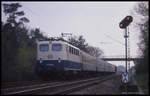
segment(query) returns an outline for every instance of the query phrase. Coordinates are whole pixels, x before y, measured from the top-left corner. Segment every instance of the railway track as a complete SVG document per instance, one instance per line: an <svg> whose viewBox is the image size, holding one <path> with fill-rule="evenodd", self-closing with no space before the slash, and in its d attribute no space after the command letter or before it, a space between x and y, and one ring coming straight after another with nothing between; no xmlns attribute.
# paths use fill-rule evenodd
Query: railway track
<svg viewBox="0 0 150 96"><path fill-rule="evenodd" d="M112 78L116 77L116 75L109 75L111 76L107 76L92 78L83 80L73 81L65 82L67 81L59 82L53 82L41 84L26 86L22 87L10 88L5 89L1 89L2 94L6 95L21 94L40 94L38 95L43 94L41 95L46 94L69 94L69 93L80 89L83 88L96 84L100 83Z"/></svg>
<svg viewBox="0 0 150 96"><path fill-rule="evenodd" d="M93 85L101 83L112 78L116 77L116 75L110 75L112 76L103 77L89 81L85 82L81 82L75 85L71 85L65 88L64 86L62 91L62 89L58 90L57 88L57 91L49 93L47 94L69 94L73 92L77 91L81 89L86 88Z"/></svg>
<svg viewBox="0 0 150 96"><path fill-rule="evenodd" d="M2 82L2 86L1 84L2 89L12 88L17 87L28 86L33 85L46 83L50 83L51 81L35 80L31 81L24 81L10 82Z"/></svg>

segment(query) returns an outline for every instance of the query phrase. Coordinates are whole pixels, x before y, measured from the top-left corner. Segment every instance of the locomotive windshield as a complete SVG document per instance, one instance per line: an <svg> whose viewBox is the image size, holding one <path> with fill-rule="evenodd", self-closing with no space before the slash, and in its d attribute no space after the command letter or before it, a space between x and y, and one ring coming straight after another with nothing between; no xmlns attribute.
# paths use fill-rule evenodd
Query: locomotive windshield
<svg viewBox="0 0 150 96"><path fill-rule="evenodd" d="M60 44L53 44L52 46L52 50L55 51L61 51L62 49L62 45Z"/></svg>
<svg viewBox="0 0 150 96"><path fill-rule="evenodd" d="M40 51L48 51L49 47L48 48L48 44L41 44L40 47Z"/></svg>

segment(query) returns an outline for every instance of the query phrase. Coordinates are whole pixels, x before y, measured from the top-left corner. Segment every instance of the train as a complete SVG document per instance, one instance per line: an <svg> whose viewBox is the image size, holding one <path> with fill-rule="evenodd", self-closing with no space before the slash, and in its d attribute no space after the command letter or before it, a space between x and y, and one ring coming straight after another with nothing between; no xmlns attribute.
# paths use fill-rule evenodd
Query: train
<svg viewBox="0 0 150 96"><path fill-rule="evenodd" d="M57 39L59 40L41 40L37 41L37 55L36 72L42 76L47 76L45 77L54 76L70 76L77 75L81 76L94 74L101 73L101 74L108 73L115 73L116 71L116 66L105 61L99 58L92 56L76 47L72 45L65 41L61 40Z"/></svg>

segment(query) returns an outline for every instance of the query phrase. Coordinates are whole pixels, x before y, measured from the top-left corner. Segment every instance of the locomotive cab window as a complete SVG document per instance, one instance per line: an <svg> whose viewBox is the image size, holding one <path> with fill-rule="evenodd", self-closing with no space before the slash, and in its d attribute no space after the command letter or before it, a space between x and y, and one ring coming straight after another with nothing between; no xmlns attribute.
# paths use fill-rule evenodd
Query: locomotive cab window
<svg viewBox="0 0 150 96"><path fill-rule="evenodd" d="M41 44L39 48L40 48L40 51L48 51L49 47L48 44Z"/></svg>
<svg viewBox="0 0 150 96"><path fill-rule="evenodd" d="M55 51L61 51L62 49L62 45L60 44L52 44L52 50Z"/></svg>

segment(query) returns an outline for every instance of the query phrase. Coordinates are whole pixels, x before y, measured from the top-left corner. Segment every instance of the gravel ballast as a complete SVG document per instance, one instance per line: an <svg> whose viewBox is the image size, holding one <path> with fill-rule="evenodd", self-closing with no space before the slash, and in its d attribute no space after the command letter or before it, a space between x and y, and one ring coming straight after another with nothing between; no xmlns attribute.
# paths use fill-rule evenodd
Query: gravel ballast
<svg viewBox="0 0 150 96"><path fill-rule="evenodd" d="M105 81L105 82L95 85L92 86L78 91L71 93L69 94L81 94L79 95L86 94L96 94L94 95L98 94L102 95L100 94L121 94L119 90L119 86L121 85L121 75L120 77L114 78L110 80Z"/></svg>

